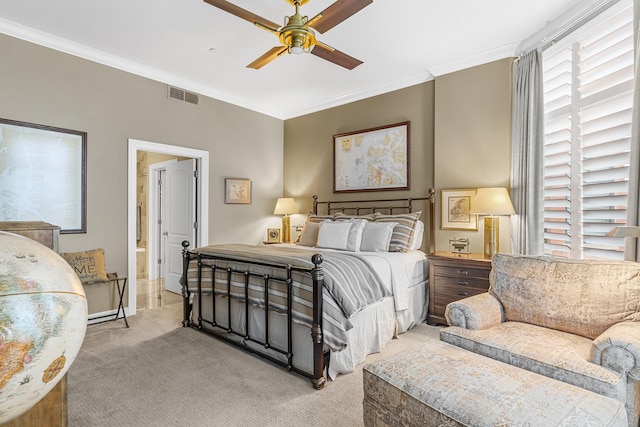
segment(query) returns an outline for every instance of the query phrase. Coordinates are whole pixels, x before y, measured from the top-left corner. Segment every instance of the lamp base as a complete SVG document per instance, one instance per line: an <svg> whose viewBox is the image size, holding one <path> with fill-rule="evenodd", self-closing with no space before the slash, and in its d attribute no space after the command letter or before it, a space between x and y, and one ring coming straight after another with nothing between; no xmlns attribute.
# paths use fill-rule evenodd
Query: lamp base
<svg viewBox="0 0 640 427"><path fill-rule="evenodd" d="M282 218L282 243L290 243L290 216L286 215L285 214Z"/></svg>
<svg viewBox="0 0 640 427"><path fill-rule="evenodd" d="M500 218L493 216L488 216L484 218L484 257L491 259L495 253L499 252L499 226Z"/></svg>

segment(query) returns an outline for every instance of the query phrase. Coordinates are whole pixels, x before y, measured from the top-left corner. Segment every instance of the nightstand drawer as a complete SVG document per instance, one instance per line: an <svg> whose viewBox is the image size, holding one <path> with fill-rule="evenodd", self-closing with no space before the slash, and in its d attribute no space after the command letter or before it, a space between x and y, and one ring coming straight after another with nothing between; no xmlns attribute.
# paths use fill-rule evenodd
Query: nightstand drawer
<svg viewBox="0 0 640 427"><path fill-rule="evenodd" d="M482 291L486 291L489 287L489 283L488 278L468 277L464 277L458 278L452 277L438 276L437 279L438 285L436 289L440 289L441 287L445 287L470 289L474 289Z"/></svg>
<svg viewBox="0 0 640 427"><path fill-rule="evenodd" d="M440 276L444 276L458 278L483 278L486 280L488 276L487 269L477 268L465 266L454 266L434 265L434 275Z"/></svg>
<svg viewBox="0 0 640 427"><path fill-rule="evenodd" d="M442 252L429 254L429 293L430 297L429 304L428 323L433 324L446 324L444 314L447 304L472 296L487 292L489 287L489 275L491 268L491 261L484 258L484 254L470 254L466 256L460 256Z"/></svg>
<svg viewBox="0 0 640 427"><path fill-rule="evenodd" d="M476 288L452 287L442 286L438 286L435 290L434 294L437 300L439 297L446 298L452 298L456 300L479 294L487 292L487 288L482 289Z"/></svg>

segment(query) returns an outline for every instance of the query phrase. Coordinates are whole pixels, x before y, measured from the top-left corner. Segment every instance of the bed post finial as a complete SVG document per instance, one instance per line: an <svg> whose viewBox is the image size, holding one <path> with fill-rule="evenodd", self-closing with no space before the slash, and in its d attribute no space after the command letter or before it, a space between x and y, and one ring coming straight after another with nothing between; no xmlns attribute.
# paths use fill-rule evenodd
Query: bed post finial
<svg viewBox="0 0 640 427"><path fill-rule="evenodd" d="M312 205L312 209L313 213L317 215L318 195L313 195L312 199L313 199Z"/></svg>

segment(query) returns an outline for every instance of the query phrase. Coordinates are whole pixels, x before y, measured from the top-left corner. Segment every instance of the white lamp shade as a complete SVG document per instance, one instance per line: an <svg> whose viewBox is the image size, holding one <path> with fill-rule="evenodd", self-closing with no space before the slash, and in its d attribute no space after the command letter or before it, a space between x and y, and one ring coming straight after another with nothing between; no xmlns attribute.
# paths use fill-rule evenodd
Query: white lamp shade
<svg viewBox="0 0 640 427"><path fill-rule="evenodd" d="M294 198L279 198L277 201L276 206L274 211L274 215L283 215L296 214L299 212L296 204Z"/></svg>
<svg viewBox="0 0 640 427"><path fill-rule="evenodd" d="M506 188L478 188L476 194L470 213L484 215L511 215L515 214L515 211Z"/></svg>

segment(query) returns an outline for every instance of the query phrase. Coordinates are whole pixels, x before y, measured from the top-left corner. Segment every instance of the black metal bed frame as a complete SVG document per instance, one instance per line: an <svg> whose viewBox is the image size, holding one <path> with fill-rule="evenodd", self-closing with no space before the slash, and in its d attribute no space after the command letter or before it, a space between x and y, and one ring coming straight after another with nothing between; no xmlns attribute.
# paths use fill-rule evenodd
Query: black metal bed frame
<svg viewBox="0 0 640 427"><path fill-rule="evenodd" d="M323 294L323 280L322 257L319 253L311 256L314 268L255 261L240 261L226 257L189 251L189 241L183 241L183 275L181 279L183 303L183 327L191 327L223 340L284 367L288 370L311 378L314 389L322 389L325 384L324 369L328 361L328 354L323 353L322 316ZM313 304L311 334L313 346L313 373L311 374L293 365L293 348L292 331L293 327L291 294L294 272L310 275L313 285ZM429 197L368 200L356 201L333 201L319 202L317 196L313 195L313 213L318 214L318 205L326 205L327 213L342 212L353 212L357 215L363 211L370 212L385 211L391 213L401 209L412 213L413 201L429 200L429 233L429 252L433 251L435 244L434 208L435 200L435 190L429 189ZM270 342L269 331L269 317L272 311L269 305L269 287L271 283L282 283L287 285L287 348L280 348ZM215 278L218 271L226 275L227 297L227 326L216 323L216 301L213 282L212 286L212 319L203 319L202 300L202 272L204 268L211 269L211 277ZM249 327L249 305L248 291L250 278L262 278L264 282L264 309L265 335L264 340L252 336ZM232 328L231 287L233 274L244 276L245 331L237 331ZM198 317L195 321L191 319L192 305L187 275L189 266L192 260L196 260L198 268L197 279L198 309ZM240 262L245 265L267 267L280 273L276 275L266 275L253 272L248 269L242 270L216 265L216 261L223 262ZM285 362L267 353L268 349L287 357ZM264 347L265 351L246 345L247 341ZM227 333L217 333L203 326L206 324ZM364 207L349 207L355 203L364 204Z"/></svg>

